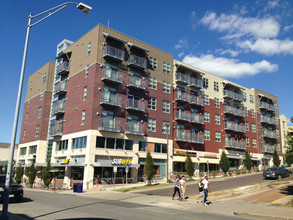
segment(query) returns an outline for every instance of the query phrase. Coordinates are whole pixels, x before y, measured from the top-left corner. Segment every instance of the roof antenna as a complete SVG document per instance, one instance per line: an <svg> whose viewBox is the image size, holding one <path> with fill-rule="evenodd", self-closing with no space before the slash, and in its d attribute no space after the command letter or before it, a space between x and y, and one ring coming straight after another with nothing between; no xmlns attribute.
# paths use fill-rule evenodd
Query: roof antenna
<svg viewBox="0 0 293 220"><path fill-rule="evenodd" d="M109 18L108 20L108 29L110 25L110 23Z"/></svg>

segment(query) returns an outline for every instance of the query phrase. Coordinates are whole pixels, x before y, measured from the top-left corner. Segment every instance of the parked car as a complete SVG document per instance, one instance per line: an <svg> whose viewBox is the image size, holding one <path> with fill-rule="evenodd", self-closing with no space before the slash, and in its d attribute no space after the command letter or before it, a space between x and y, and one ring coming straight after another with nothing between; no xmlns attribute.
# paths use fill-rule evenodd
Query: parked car
<svg viewBox="0 0 293 220"><path fill-rule="evenodd" d="M271 167L273 168L269 168L263 172L263 175L265 179L270 178L279 179L287 177L291 177L292 175L292 171L286 169L282 167Z"/></svg>
<svg viewBox="0 0 293 220"><path fill-rule="evenodd" d="M11 178L10 190L10 194L9 197L14 197L15 200L19 202L21 202L23 199L23 189L22 185L18 184L15 180L14 178ZM3 200L4 194L5 183L6 175L1 174L0 177L0 200Z"/></svg>

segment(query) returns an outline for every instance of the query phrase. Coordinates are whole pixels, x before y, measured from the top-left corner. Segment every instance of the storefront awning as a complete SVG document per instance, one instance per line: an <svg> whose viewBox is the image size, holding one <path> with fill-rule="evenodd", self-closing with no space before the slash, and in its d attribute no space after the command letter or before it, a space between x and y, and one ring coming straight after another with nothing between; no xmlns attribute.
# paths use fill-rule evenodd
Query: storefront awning
<svg viewBox="0 0 293 220"><path fill-rule="evenodd" d="M228 155L226 156L230 159L240 159L238 160L243 159L245 159L241 156L237 155Z"/></svg>
<svg viewBox="0 0 293 220"><path fill-rule="evenodd" d="M125 167L125 165L112 165L111 162L107 162L103 161L105 162L99 162L91 163L90 165L93 167L115 167L113 166L121 167ZM140 164L130 164L129 167L134 168L136 167L137 168L141 167L140 166Z"/></svg>
<svg viewBox="0 0 293 220"><path fill-rule="evenodd" d="M66 167L70 166L71 167L82 166L86 166L86 163L80 162L69 162L68 164L60 163L52 163L51 166L54 167Z"/></svg>
<svg viewBox="0 0 293 220"><path fill-rule="evenodd" d="M251 160L254 161L260 161L260 159L258 158L251 157Z"/></svg>

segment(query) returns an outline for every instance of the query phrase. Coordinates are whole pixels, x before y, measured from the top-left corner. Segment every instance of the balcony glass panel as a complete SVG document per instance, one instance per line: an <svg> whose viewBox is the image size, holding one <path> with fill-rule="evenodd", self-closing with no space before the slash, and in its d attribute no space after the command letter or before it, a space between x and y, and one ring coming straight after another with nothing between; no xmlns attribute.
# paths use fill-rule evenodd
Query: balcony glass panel
<svg viewBox="0 0 293 220"><path fill-rule="evenodd" d="M114 47L107 45L105 45L103 49L104 56L108 56L122 61L123 60L125 56L125 52L124 51Z"/></svg>
<svg viewBox="0 0 293 220"><path fill-rule="evenodd" d="M65 62L60 63L56 68L56 74L61 74L59 75L66 73L70 72L69 71L70 65L70 63L65 61Z"/></svg>
<svg viewBox="0 0 293 220"><path fill-rule="evenodd" d="M146 68L147 64L147 60L145 58L137 56L133 54L130 54L130 56L128 60L129 65L134 65L141 68Z"/></svg>
<svg viewBox="0 0 293 220"><path fill-rule="evenodd" d="M122 121L116 120L113 118L109 119L109 117L104 117L106 118L100 118L99 121L99 130L109 131L114 132L120 132L121 122Z"/></svg>

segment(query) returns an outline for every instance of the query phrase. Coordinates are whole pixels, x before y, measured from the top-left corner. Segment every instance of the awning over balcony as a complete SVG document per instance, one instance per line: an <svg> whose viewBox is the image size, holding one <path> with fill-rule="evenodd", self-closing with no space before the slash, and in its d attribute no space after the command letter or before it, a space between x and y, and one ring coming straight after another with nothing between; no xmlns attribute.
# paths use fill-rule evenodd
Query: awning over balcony
<svg viewBox="0 0 293 220"><path fill-rule="evenodd" d="M129 44L130 49L133 48L134 48L145 51L145 53L146 53L150 52L146 49L137 45L135 45L131 43L128 42L128 46Z"/></svg>
<svg viewBox="0 0 293 220"><path fill-rule="evenodd" d="M103 32L103 34L106 38L110 38L116 40L116 41L120 41L120 42L125 44L126 43L128 42L124 41L123 40L116 37L107 33Z"/></svg>
<svg viewBox="0 0 293 220"><path fill-rule="evenodd" d="M183 63L179 63L175 61L175 65L178 67L176 68L181 67L184 69L187 69L191 71L191 72L195 72L202 75L205 75L204 71L201 70L191 66Z"/></svg>
<svg viewBox="0 0 293 220"><path fill-rule="evenodd" d="M225 85L228 85L238 88L242 90L245 90L245 88L237 84L233 83L229 81L224 80L221 82Z"/></svg>
<svg viewBox="0 0 293 220"><path fill-rule="evenodd" d="M58 59L64 56L67 56L73 51L69 50L68 51L64 52L66 51L63 51L57 55L55 59Z"/></svg>

